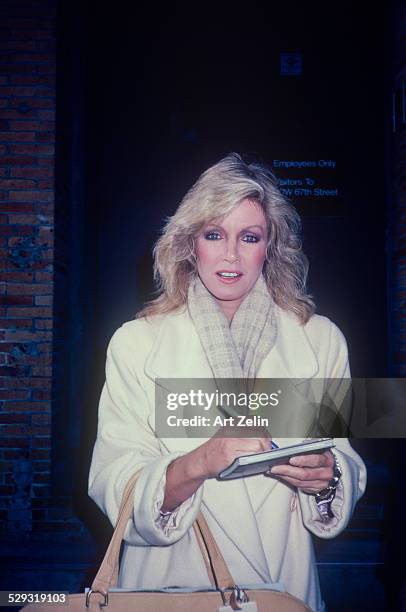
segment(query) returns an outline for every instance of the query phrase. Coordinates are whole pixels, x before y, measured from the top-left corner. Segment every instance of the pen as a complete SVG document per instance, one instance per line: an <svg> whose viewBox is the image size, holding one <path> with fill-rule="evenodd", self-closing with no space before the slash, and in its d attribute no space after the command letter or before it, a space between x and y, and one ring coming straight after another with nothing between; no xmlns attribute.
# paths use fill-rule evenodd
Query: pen
<svg viewBox="0 0 406 612"><path fill-rule="evenodd" d="M271 450L274 450L279 448L279 447L272 439L271 446Z"/></svg>

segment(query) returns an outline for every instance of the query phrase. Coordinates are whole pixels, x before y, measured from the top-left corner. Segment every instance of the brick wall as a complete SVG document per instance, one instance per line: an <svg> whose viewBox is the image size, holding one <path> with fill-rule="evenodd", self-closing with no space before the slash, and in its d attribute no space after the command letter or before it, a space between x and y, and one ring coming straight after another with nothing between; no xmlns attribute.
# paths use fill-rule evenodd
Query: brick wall
<svg viewBox="0 0 406 612"><path fill-rule="evenodd" d="M395 131L392 138L392 144L393 160L391 169L392 191L392 201L390 237L391 241L391 282L390 293L391 327L390 349L391 373L395 376L406 377L406 124L403 120L403 110L406 106L406 99L401 100L406 94L406 8L404 3L399 3L394 16L395 27L394 74L393 92L395 93Z"/></svg>
<svg viewBox="0 0 406 612"><path fill-rule="evenodd" d="M0 9L0 278L1 285L0 312L0 523L4 536L9 538L42 537L48 532L65 532L79 527L70 521L68 500L52 499L50 487L51 461L51 418L53 311L55 116L55 34L56 2L49 0L10 0L2 2Z"/></svg>

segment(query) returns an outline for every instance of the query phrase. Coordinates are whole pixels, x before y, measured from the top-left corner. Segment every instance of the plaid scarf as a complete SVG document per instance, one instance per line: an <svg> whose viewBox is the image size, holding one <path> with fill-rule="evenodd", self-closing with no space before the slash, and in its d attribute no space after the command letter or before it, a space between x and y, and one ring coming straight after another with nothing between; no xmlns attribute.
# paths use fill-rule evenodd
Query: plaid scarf
<svg viewBox="0 0 406 612"><path fill-rule="evenodd" d="M262 361L274 346L277 334L277 326L274 303L270 295L264 279L261 273L257 281L236 312L230 324L217 303L198 277L190 284L188 292L188 306L189 312L200 338L201 342L215 379L228 378L239 379L245 382L245 388L247 392L247 379L254 381Z"/></svg>

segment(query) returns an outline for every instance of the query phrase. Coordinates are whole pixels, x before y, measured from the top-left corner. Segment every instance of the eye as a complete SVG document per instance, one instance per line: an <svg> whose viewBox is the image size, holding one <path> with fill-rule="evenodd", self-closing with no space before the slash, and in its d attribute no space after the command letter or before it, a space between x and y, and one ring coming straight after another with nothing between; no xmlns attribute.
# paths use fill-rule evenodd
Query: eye
<svg viewBox="0 0 406 612"><path fill-rule="evenodd" d="M217 231L212 230L212 231L205 232L204 237L207 240L217 240L221 239L221 236L219 232Z"/></svg>
<svg viewBox="0 0 406 612"><path fill-rule="evenodd" d="M249 243L255 243L259 242L260 238L260 237L255 234L249 233L243 236L242 240Z"/></svg>

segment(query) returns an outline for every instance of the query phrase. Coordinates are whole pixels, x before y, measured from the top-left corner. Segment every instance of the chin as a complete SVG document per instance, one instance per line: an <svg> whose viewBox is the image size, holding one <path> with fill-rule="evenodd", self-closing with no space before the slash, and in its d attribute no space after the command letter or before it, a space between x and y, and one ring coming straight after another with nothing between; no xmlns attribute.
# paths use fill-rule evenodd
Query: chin
<svg viewBox="0 0 406 612"><path fill-rule="evenodd" d="M219 291L216 287L215 291L209 288L208 289L210 292L217 300L224 301L238 301L243 299L248 293L241 290L237 292L227 288Z"/></svg>

